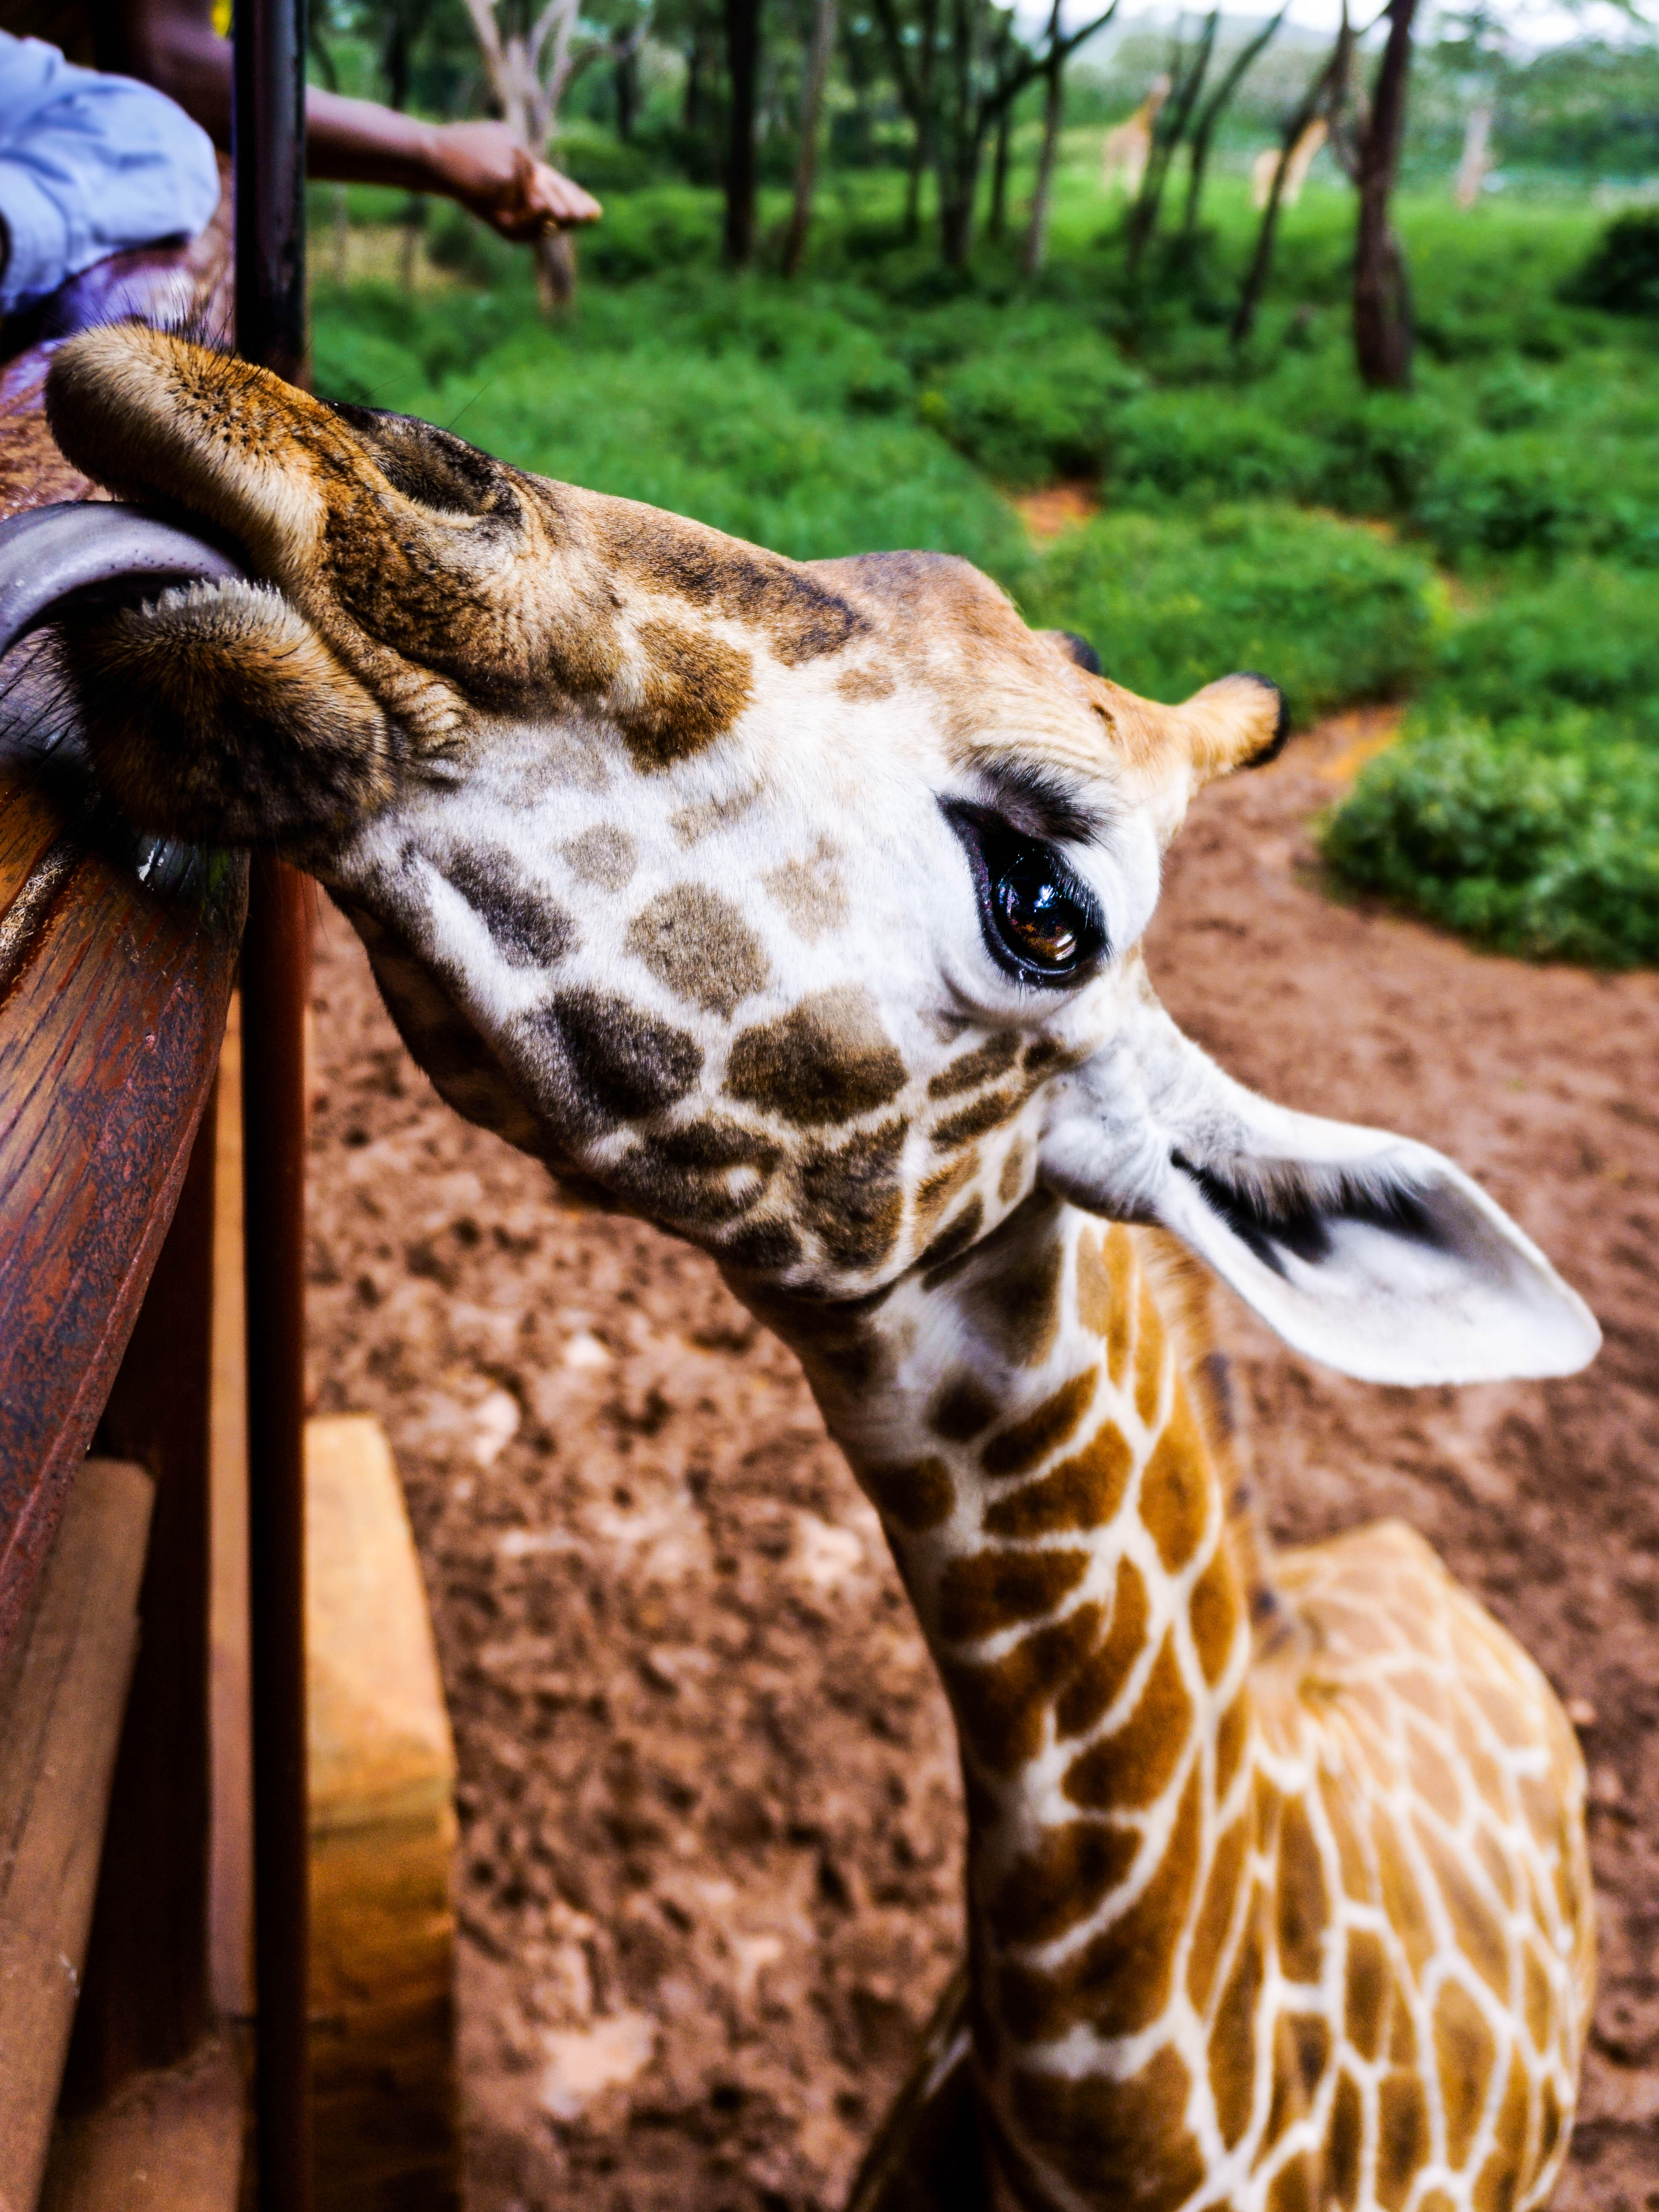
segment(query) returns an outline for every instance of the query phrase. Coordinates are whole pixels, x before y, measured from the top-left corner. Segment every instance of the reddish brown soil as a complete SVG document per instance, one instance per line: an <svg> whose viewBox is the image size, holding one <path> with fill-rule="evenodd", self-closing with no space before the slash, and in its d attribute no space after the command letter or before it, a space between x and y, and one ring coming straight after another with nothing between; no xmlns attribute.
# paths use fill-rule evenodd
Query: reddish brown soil
<svg viewBox="0 0 1659 2212"><path fill-rule="evenodd" d="M789 1359L748 1322L704 1261L639 1227L562 1207L535 1168L451 1117L405 1060L344 925L330 918L319 961L311 1318L318 1405L377 1413L404 1469L432 1593L462 1765L461 2012L473 2212L771 2212L835 2206L954 1954L959 1918L957 1790L945 1713L878 1536ZM1382 1511L1409 1519L1545 1664L1580 1721L1590 1768L1604 1983L1562 2212L1654 2212L1659 2206L1659 976L1605 978L1486 958L1406 921L1329 903L1316 889L1306 825L1368 731L1353 721L1300 741L1277 767L1206 796L1176 854L1151 954L1175 1015L1242 1079L1297 1106L1393 1126L1442 1146L1477 1173L1591 1299L1607 1342L1589 1374L1561 1383L1411 1393L1343 1382L1296 1360L1234 1308L1224 1316L1277 1533L1312 1538Z"/></svg>

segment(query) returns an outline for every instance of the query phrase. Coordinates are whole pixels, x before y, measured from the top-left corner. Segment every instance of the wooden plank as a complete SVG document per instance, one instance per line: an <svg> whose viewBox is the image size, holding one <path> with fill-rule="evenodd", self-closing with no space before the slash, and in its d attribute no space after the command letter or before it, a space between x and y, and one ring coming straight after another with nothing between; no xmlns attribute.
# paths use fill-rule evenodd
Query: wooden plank
<svg viewBox="0 0 1659 2212"><path fill-rule="evenodd" d="M9 659L0 694L0 1358L8 1385L0 1401L0 1659L14 1633L122 1356L182 1184L195 1127L209 1091L246 902L244 864L138 839L100 809L57 748L64 709L40 655ZM27 349L0 366L0 515L50 501L93 496L52 445L41 406L50 355L72 331L126 313L174 319L184 308L228 323L228 203L192 245L119 256L77 276L5 336Z"/></svg>
<svg viewBox="0 0 1659 2212"><path fill-rule="evenodd" d="M26 1624L0 1679L0 2202L12 2212L29 2212L39 2186L84 1961L111 1784L138 1630L137 1607L151 1514L153 1484L139 1468L94 1459L81 1468Z"/></svg>
<svg viewBox="0 0 1659 2212"><path fill-rule="evenodd" d="M74 2110L104 2104L131 2075L181 2061L208 2031L210 2017L207 1956L210 1772L209 1729L210 1494L209 1454L216 1131L210 1107L199 1128L173 1221L97 1431L99 1449L143 1466L155 1483L155 1504L140 1604L141 1644L122 1734L83 1988L64 2086L64 2102Z"/></svg>
<svg viewBox="0 0 1659 2212"><path fill-rule="evenodd" d="M441 2212L459 2203L453 2004L453 1919L449 1884L455 1838L453 1751L420 1566L389 1446L374 1420L351 1417L310 1421L307 1430L307 1603L313 1942L311 1979L318 2212Z"/></svg>
<svg viewBox="0 0 1659 2212"><path fill-rule="evenodd" d="M58 2127L40 2200L40 2212L236 2212L241 2180L245 2102L244 2069L230 2040L211 2037L178 2065L136 2076L110 2105Z"/></svg>

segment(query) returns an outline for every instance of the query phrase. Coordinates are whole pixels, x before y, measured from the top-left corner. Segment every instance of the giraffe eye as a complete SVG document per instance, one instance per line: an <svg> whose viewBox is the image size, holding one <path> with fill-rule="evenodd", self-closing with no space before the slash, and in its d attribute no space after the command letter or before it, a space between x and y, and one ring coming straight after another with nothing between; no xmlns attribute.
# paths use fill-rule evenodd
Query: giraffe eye
<svg viewBox="0 0 1659 2212"><path fill-rule="evenodd" d="M994 959L1021 979L1050 986L1071 981L1104 950L1105 935L1096 900L1054 848L1021 835L1001 818L979 809L955 806L947 811L973 864L986 942Z"/></svg>
<svg viewBox="0 0 1659 2212"><path fill-rule="evenodd" d="M1079 963L1088 932L1089 918L1074 897L1070 896L1042 848L1022 848L993 886L993 908L996 927L1006 945L1018 958L1049 974L1067 974Z"/></svg>

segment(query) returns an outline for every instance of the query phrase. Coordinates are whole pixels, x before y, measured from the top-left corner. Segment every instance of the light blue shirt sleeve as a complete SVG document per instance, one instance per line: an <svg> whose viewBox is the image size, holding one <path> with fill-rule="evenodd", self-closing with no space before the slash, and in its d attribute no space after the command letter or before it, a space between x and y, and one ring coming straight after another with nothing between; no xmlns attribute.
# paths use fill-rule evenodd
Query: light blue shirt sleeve
<svg viewBox="0 0 1659 2212"><path fill-rule="evenodd" d="M0 282L0 314L54 289L67 278L115 252L200 230L212 216L221 193L212 145L205 132L165 95L135 81L71 65L53 46L0 32L0 210L10 246Z"/></svg>

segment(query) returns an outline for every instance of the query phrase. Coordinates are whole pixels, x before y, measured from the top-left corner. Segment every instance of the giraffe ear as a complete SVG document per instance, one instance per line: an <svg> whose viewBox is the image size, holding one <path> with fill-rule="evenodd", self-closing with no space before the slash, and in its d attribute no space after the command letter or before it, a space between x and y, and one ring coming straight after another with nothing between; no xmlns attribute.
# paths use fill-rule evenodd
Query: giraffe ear
<svg viewBox="0 0 1659 2212"><path fill-rule="evenodd" d="M1096 1110L1056 1114L1044 1146L1044 1179L1079 1204L1120 1218L1155 1222L1176 1235L1297 1352L1358 1378L1383 1383L1431 1384L1567 1375L1587 1364L1601 1340L1591 1312L1519 1228L1468 1176L1433 1149L1408 1139L1280 1109L1231 1081L1156 1009L1143 1036L1079 1072L1073 1099Z"/></svg>

